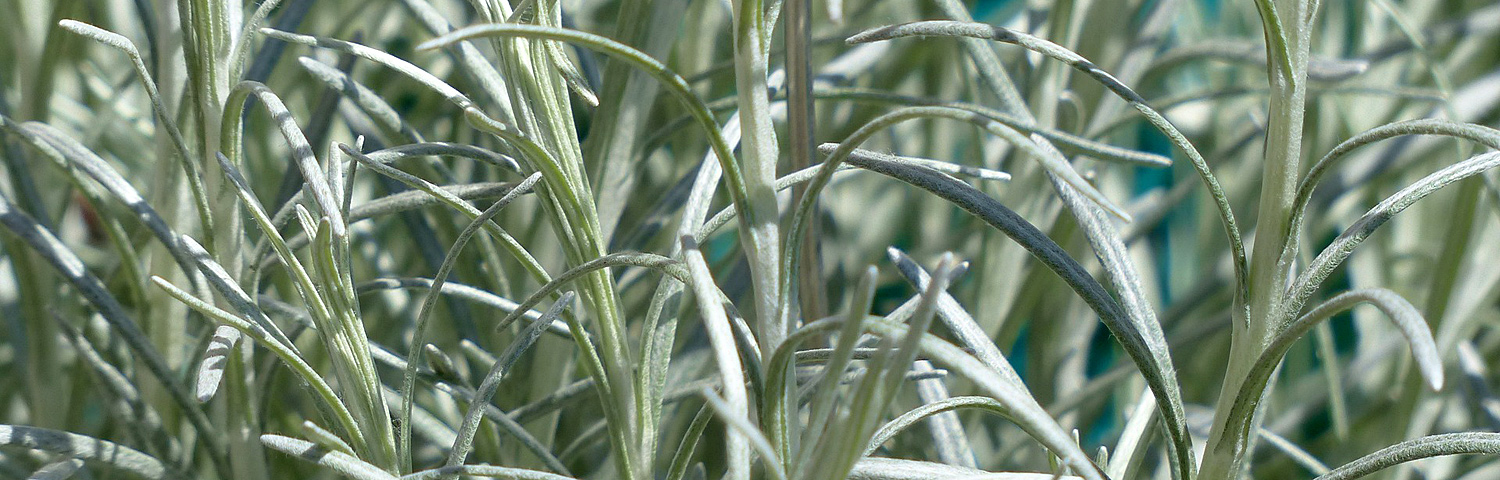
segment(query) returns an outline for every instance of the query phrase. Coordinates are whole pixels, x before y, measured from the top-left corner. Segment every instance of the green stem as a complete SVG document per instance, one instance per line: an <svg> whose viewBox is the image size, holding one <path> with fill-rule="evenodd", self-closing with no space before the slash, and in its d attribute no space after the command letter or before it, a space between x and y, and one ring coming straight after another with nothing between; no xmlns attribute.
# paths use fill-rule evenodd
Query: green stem
<svg viewBox="0 0 1500 480"><path fill-rule="evenodd" d="M1233 418L1231 411L1241 384L1248 378L1251 368L1283 320L1275 317L1285 296L1284 290L1297 247L1291 219L1298 187L1306 96L1309 26L1303 22L1308 4L1305 0L1266 0L1260 10L1267 41L1270 94L1270 111L1265 148L1264 173L1249 271L1248 303L1234 307L1230 357L1216 407L1215 419L1205 452L1199 479L1205 480L1236 478L1243 466L1259 419L1255 407L1244 413L1251 419Z"/></svg>
<svg viewBox="0 0 1500 480"><path fill-rule="evenodd" d="M740 233L748 255L758 321L757 337L763 358L773 353L788 331L790 312L783 310L787 303L779 299L780 246L777 202L775 196L776 168L779 156L778 142L770 114L767 84L769 38L764 28L764 8L761 0L735 0L734 5L734 52L737 95L741 119L742 157L749 207L746 217L749 227Z"/></svg>

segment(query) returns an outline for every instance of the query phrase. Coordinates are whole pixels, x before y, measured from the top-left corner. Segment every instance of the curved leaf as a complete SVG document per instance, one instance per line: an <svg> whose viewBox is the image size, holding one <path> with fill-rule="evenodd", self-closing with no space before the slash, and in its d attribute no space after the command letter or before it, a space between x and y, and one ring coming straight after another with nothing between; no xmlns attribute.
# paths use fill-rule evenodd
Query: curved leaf
<svg viewBox="0 0 1500 480"><path fill-rule="evenodd" d="M1245 438L1240 431L1250 428L1254 410L1258 405L1272 375L1291 346L1317 325L1335 315L1360 303L1370 303L1384 312L1406 337L1421 372L1428 381L1428 386L1435 391L1441 388L1443 381L1442 362L1427 324L1418 310L1398 294L1385 289L1361 289L1344 292L1319 305L1293 322L1282 326L1257 358L1239 389L1233 405L1226 418L1240 420L1227 425L1221 441L1228 442L1235 438Z"/></svg>
<svg viewBox="0 0 1500 480"><path fill-rule="evenodd" d="M1287 319L1296 314L1327 277L1347 259L1360 244L1382 225L1417 201L1448 185L1478 174L1500 165L1500 152L1490 152L1475 156L1437 171L1411 184L1388 197L1372 208L1351 225L1312 260L1304 271L1295 278L1287 288L1287 296L1274 318Z"/></svg>
<svg viewBox="0 0 1500 480"><path fill-rule="evenodd" d="M943 100L905 95L881 91L855 88L821 88L814 91L814 96L823 99L843 99L877 103L908 105L947 106L975 112L1028 135L1036 134L1056 144L1060 149L1092 157L1102 161L1116 162L1149 167L1169 167L1172 163L1170 158L1158 154L1128 149L1093 140L1064 131L1039 125L1034 122L975 103Z"/></svg>
<svg viewBox="0 0 1500 480"><path fill-rule="evenodd" d="M1353 480L1399 464L1421 459L1447 455L1480 454L1491 455L1500 454L1500 433L1480 432L1464 432L1429 436L1407 441L1385 448L1342 466L1327 474L1320 476L1315 480Z"/></svg>
<svg viewBox="0 0 1500 480"><path fill-rule="evenodd" d="M75 458L71 458L51 463L35 471L27 480L65 480L72 477L84 464L83 460Z"/></svg>
<svg viewBox="0 0 1500 480"><path fill-rule="evenodd" d="M472 220L459 234L433 278L433 284L420 307L414 326L400 393L402 399L402 408L399 417L402 421L397 438L406 440L409 445L413 396L416 380L416 367L421 358L422 346L427 345L425 337L429 319L440 295L444 283L456 264L459 255L470 239L479 229L488 225L493 217L512 201L530 190L541 178L541 173L534 173ZM461 446L466 451L473 434L472 429L460 429L461 442L456 442L453 452L458 452ZM471 404L470 414L465 420L465 427L469 426L469 418L478 417L477 409ZM464 459L460 456L455 460L450 458L450 465L462 464ZM488 403L488 398L481 398L479 403ZM551 319L544 315L547 320L544 325L550 325ZM565 293L561 302L570 296ZM483 385L480 393L485 396ZM491 385L490 395L494 391Z"/></svg>
<svg viewBox="0 0 1500 480"><path fill-rule="evenodd" d="M1082 477L1067 475L1056 475L1048 473L1006 472L992 472L929 462L890 458L872 457L863 460L854 467L849 476L849 480L1025 480L1077 480Z"/></svg>
<svg viewBox="0 0 1500 480"><path fill-rule="evenodd" d="M1231 245L1239 298L1243 299L1248 286L1246 265L1247 259L1241 234L1226 195L1203 157L1178 129L1146 103L1145 99L1114 77L1080 55L1052 42L1024 33L980 23L949 21L925 21L882 27L865 31L848 38L846 42L852 44L879 41L909 36L938 36L980 38L1017 45L1065 63L1082 72L1134 107L1156 128L1188 155L1195 169L1213 198ZM1270 0L1257 0L1258 5Z"/></svg>
<svg viewBox="0 0 1500 480"><path fill-rule="evenodd" d="M601 36L575 30L537 25L513 24L486 24L467 27L441 36L418 45L417 50L436 49L459 41L490 36L533 38L570 42L599 52L632 65L656 79L677 98L702 126L719 161L730 190L731 197L736 205L747 206L749 195L740 166L728 143L718 129L718 125L702 100L693 92L684 79L658 61L633 48Z"/></svg>
<svg viewBox="0 0 1500 480"><path fill-rule="evenodd" d="M263 105L291 150L292 160L298 167L312 194L322 216L329 217L334 237L345 237L347 225L342 214L341 202L337 201L325 173L319 165L311 146L290 112L280 98L265 85L255 81L244 81L237 85L229 92L220 133L222 141L225 146L223 154L228 160L228 165L240 165L241 126L244 116L243 111L251 94Z"/></svg>
<svg viewBox="0 0 1500 480"><path fill-rule="evenodd" d="M216 307L173 285L161 277L153 276L152 281L171 296L194 310L215 321L235 328L263 345L291 368L302 380L306 382L342 424L350 438L357 441L363 438L357 423L341 399L321 376L299 355L266 332L264 328L256 324L248 322Z"/></svg>
<svg viewBox="0 0 1500 480"><path fill-rule="evenodd" d="M1361 147L1387 139L1411 135L1437 135L1469 140L1486 146L1493 150L1500 150L1500 131L1480 125L1461 123L1438 119L1417 119L1390 123L1367 130L1340 143L1317 161L1303 178L1297 191L1291 213L1291 232L1299 232L1314 191L1325 173L1331 170L1347 154ZM1283 256L1296 254L1296 241L1292 241Z"/></svg>
<svg viewBox="0 0 1500 480"><path fill-rule="evenodd" d="M469 400L469 407L458 430L458 434L448 455L447 466L452 467L461 465L471 449L473 440L483 414L483 407L489 404L498 387L501 380L525 351L539 338L544 328L548 325L573 303L574 293L570 291L562 294L549 310L526 327L494 363L479 385L473 398ZM415 363L408 359L407 366L408 382L415 383ZM405 408L410 408L410 397L406 397ZM407 434L402 438L410 438Z"/></svg>
<svg viewBox="0 0 1500 480"><path fill-rule="evenodd" d="M176 234L167 223L134 187L97 154L75 139L53 126L37 122L28 122L16 124L8 119L0 118L0 125L15 133L40 150L64 164L83 172L131 210L137 218L164 246L198 291L203 292L204 281Z"/></svg>
<svg viewBox="0 0 1500 480"><path fill-rule="evenodd" d="M576 480L572 477L546 472L516 468L487 465L463 465L459 466L448 466L417 472L400 477L400 480L420 480L432 478L442 478L459 475L500 478L516 480Z"/></svg>
<svg viewBox="0 0 1500 480"><path fill-rule="evenodd" d="M710 342L714 358L721 380L725 405L715 410L725 410L719 416L737 417L748 424L749 409L743 368L730 323L724 312L717 286L697 245L691 237L685 236L681 239L682 256L687 266L688 276L682 281L691 287ZM727 472L725 477L729 480L747 480L750 475L750 461L749 448L745 435L737 429L729 428L725 441ZM767 462L779 466L782 460L778 458L767 458Z"/></svg>
<svg viewBox="0 0 1500 480"><path fill-rule="evenodd" d="M925 419L947 412L962 409L977 409L996 414L1009 419L1009 409L998 401L990 397L974 396L959 396L936 402L928 403L906 412L883 425L876 431L865 450L864 455L868 456L872 454L882 445L906 429Z"/></svg>
<svg viewBox="0 0 1500 480"><path fill-rule="evenodd" d="M198 403L192 399L187 388L179 381L174 371L156 349L151 341L97 277L87 271L83 262L49 230L24 213L16 210L6 197L0 194L0 223L43 257L74 287L123 338L124 342L165 388L170 397L185 413L189 422L203 436L212 457L220 464L225 446L222 438L211 434L216 431Z"/></svg>
<svg viewBox="0 0 1500 480"><path fill-rule="evenodd" d="M198 161L190 151L178 127L169 112L150 73L134 43L124 36L80 21L65 19L58 22L61 28L80 35L88 37L100 43L123 52L130 60L135 72L148 95L155 116L167 132L170 139L177 151L188 181L202 225L202 232L208 243L213 244L214 224L207 194L203 184L203 175L199 169Z"/></svg>
<svg viewBox="0 0 1500 480"><path fill-rule="evenodd" d="M909 157L856 148L851 154L872 158L877 158L885 162L909 165L928 169L955 176L967 176L982 179L994 180L1009 179L1009 174L999 171L957 164L949 162ZM738 216L738 208L729 204L702 224L701 228L694 230L694 239L700 242L707 242L708 236L727 224ZM821 169L820 164L790 173L778 179L776 183L776 190L783 191L813 180ZM829 143L818 146L819 153L830 154L837 148L838 144ZM837 173L853 170L860 167L846 163L838 166Z"/></svg>
<svg viewBox="0 0 1500 480"><path fill-rule="evenodd" d="M451 296L490 307L508 314L516 311L521 306L515 302L479 288L449 281L442 284L441 294ZM355 290L361 294L382 290L401 289L432 289L435 283L431 278L404 277L402 278L379 278L357 285ZM549 333L571 338L570 328L565 322L556 319L546 328ZM522 313L522 320L534 321L541 316L542 312L532 309Z"/></svg>
<svg viewBox="0 0 1500 480"><path fill-rule="evenodd" d="M265 434L260 437L262 443L271 448L297 457L303 460L326 467L344 476L360 480L394 480L398 478L371 464L343 452L326 450L313 443L298 439L271 434Z"/></svg>
<svg viewBox="0 0 1500 480"><path fill-rule="evenodd" d="M220 325L215 330L209 343L198 363L199 367L194 386L194 391L198 402L207 402L214 397L219 387L232 350L242 336L240 331L228 325Z"/></svg>
<svg viewBox="0 0 1500 480"><path fill-rule="evenodd" d="M117 470L131 473L149 479L167 479L184 478L179 474L168 469L162 462L139 451L108 441L67 432L27 426L11 425L0 425L0 445L4 445L44 451L80 459L103 463Z"/></svg>

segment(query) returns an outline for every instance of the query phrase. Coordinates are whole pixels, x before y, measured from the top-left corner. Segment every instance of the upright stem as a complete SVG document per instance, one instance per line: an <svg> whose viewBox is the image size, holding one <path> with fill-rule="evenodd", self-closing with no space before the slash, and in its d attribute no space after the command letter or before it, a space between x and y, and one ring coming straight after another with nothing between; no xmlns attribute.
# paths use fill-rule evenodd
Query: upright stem
<svg viewBox="0 0 1500 480"><path fill-rule="evenodd" d="M1288 45L1301 50L1292 63L1296 70L1290 74L1283 73L1273 62L1271 78L1270 121L1267 131L1264 172L1250 271L1250 321L1247 326L1250 337L1259 341L1267 338L1275 309L1279 306L1293 256L1283 253L1288 245L1294 245L1290 217L1299 178L1306 89L1305 84L1307 46Z"/></svg>
<svg viewBox="0 0 1500 480"><path fill-rule="evenodd" d="M757 334L763 358L769 358L786 335L787 323L779 316L780 256L778 210L775 191L776 170L779 154L778 144L770 114L767 84L767 71L769 40L765 26L763 1L758 0L735 0L734 46L735 72L739 112L741 116L743 170L749 198L750 208L747 218L751 227L739 234L748 254L758 320Z"/></svg>
<svg viewBox="0 0 1500 480"><path fill-rule="evenodd" d="M562 235L564 250L569 266L576 266L605 255L607 251L607 240L602 230L594 194L585 172L582 148L577 137L569 98L557 64L547 49L555 47L550 40L511 38L492 41L501 62L501 71L509 80L511 106L516 110L516 127L527 137L535 140L538 151L526 158L533 168L543 172L543 179L537 190L554 229ZM646 474L647 466L638 464L640 446L636 440L639 429L637 414L642 409L635 391L626 328L618 306L618 298L609 269L600 269L589 273L578 282L579 291L598 332L597 345L601 372L588 361L584 365L597 382L606 421L612 439L610 443L618 477L624 480L635 480ZM555 1L536 2L535 24L561 28L561 6ZM497 23L513 14L513 5L503 0L487 0L481 13L488 22ZM580 335L575 338L581 348L587 348ZM569 322L573 328L580 328L581 323Z"/></svg>
<svg viewBox="0 0 1500 480"><path fill-rule="evenodd" d="M1250 369L1281 322L1279 312L1292 262L1295 258L1295 232L1290 231L1290 216L1300 176L1300 162L1306 94L1309 4L1304 0L1260 0L1267 42L1270 91L1270 113L1265 148L1264 174L1250 266L1248 305L1236 305L1230 357L1217 405L1215 419L1204 456L1200 480L1233 479L1241 470L1259 420L1257 412L1248 419L1230 417L1231 408Z"/></svg>

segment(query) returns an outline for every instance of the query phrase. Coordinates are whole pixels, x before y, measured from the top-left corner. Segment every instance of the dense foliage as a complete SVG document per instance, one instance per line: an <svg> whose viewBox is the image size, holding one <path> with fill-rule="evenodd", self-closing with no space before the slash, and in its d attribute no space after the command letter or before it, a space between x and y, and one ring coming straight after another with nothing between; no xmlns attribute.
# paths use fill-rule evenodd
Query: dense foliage
<svg viewBox="0 0 1500 480"><path fill-rule="evenodd" d="M0 478L455 478L674 480L999 478L1003 479L1500 478L1500 399L1492 390L1500 347L1500 185L1490 171L1500 159L1500 4L1484 0L905 0L379 0L4 0L0 25L0 379Z"/></svg>

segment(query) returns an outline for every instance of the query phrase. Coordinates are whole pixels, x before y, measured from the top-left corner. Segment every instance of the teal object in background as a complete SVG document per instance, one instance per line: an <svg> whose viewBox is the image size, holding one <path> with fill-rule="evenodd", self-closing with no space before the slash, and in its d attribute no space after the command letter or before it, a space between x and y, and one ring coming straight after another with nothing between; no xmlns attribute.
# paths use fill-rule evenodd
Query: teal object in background
<svg viewBox="0 0 1500 480"><path fill-rule="evenodd" d="M1220 13L1222 0L1199 0L1204 17L1210 20L1217 19Z"/></svg>
<svg viewBox="0 0 1500 480"><path fill-rule="evenodd" d="M1175 208L1154 228L1147 234L1145 239L1156 261L1155 272L1163 304L1170 304L1172 300L1171 295L1170 275L1172 266L1172 258L1169 232L1172 225L1179 219L1192 219L1191 210L1192 202L1185 202L1180 206ZM1170 190L1175 183L1172 168L1163 168L1134 167L1134 188L1132 194L1137 197L1158 188ZM1153 128L1143 123L1136 127L1137 148L1142 151L1173 157L1173 151L1171 143Z"/></svg>
<svg viewBox="0 0 1500 480"><path fill-rule="evenodd" d="M1008 17L1018 11L1024 6L1024 2L1017 0L978 0L974 5L971 10L974 17L981 20L994 20L990 17L1006 12ZM1008 12L1013 9L1016 12Z"/></svg>

